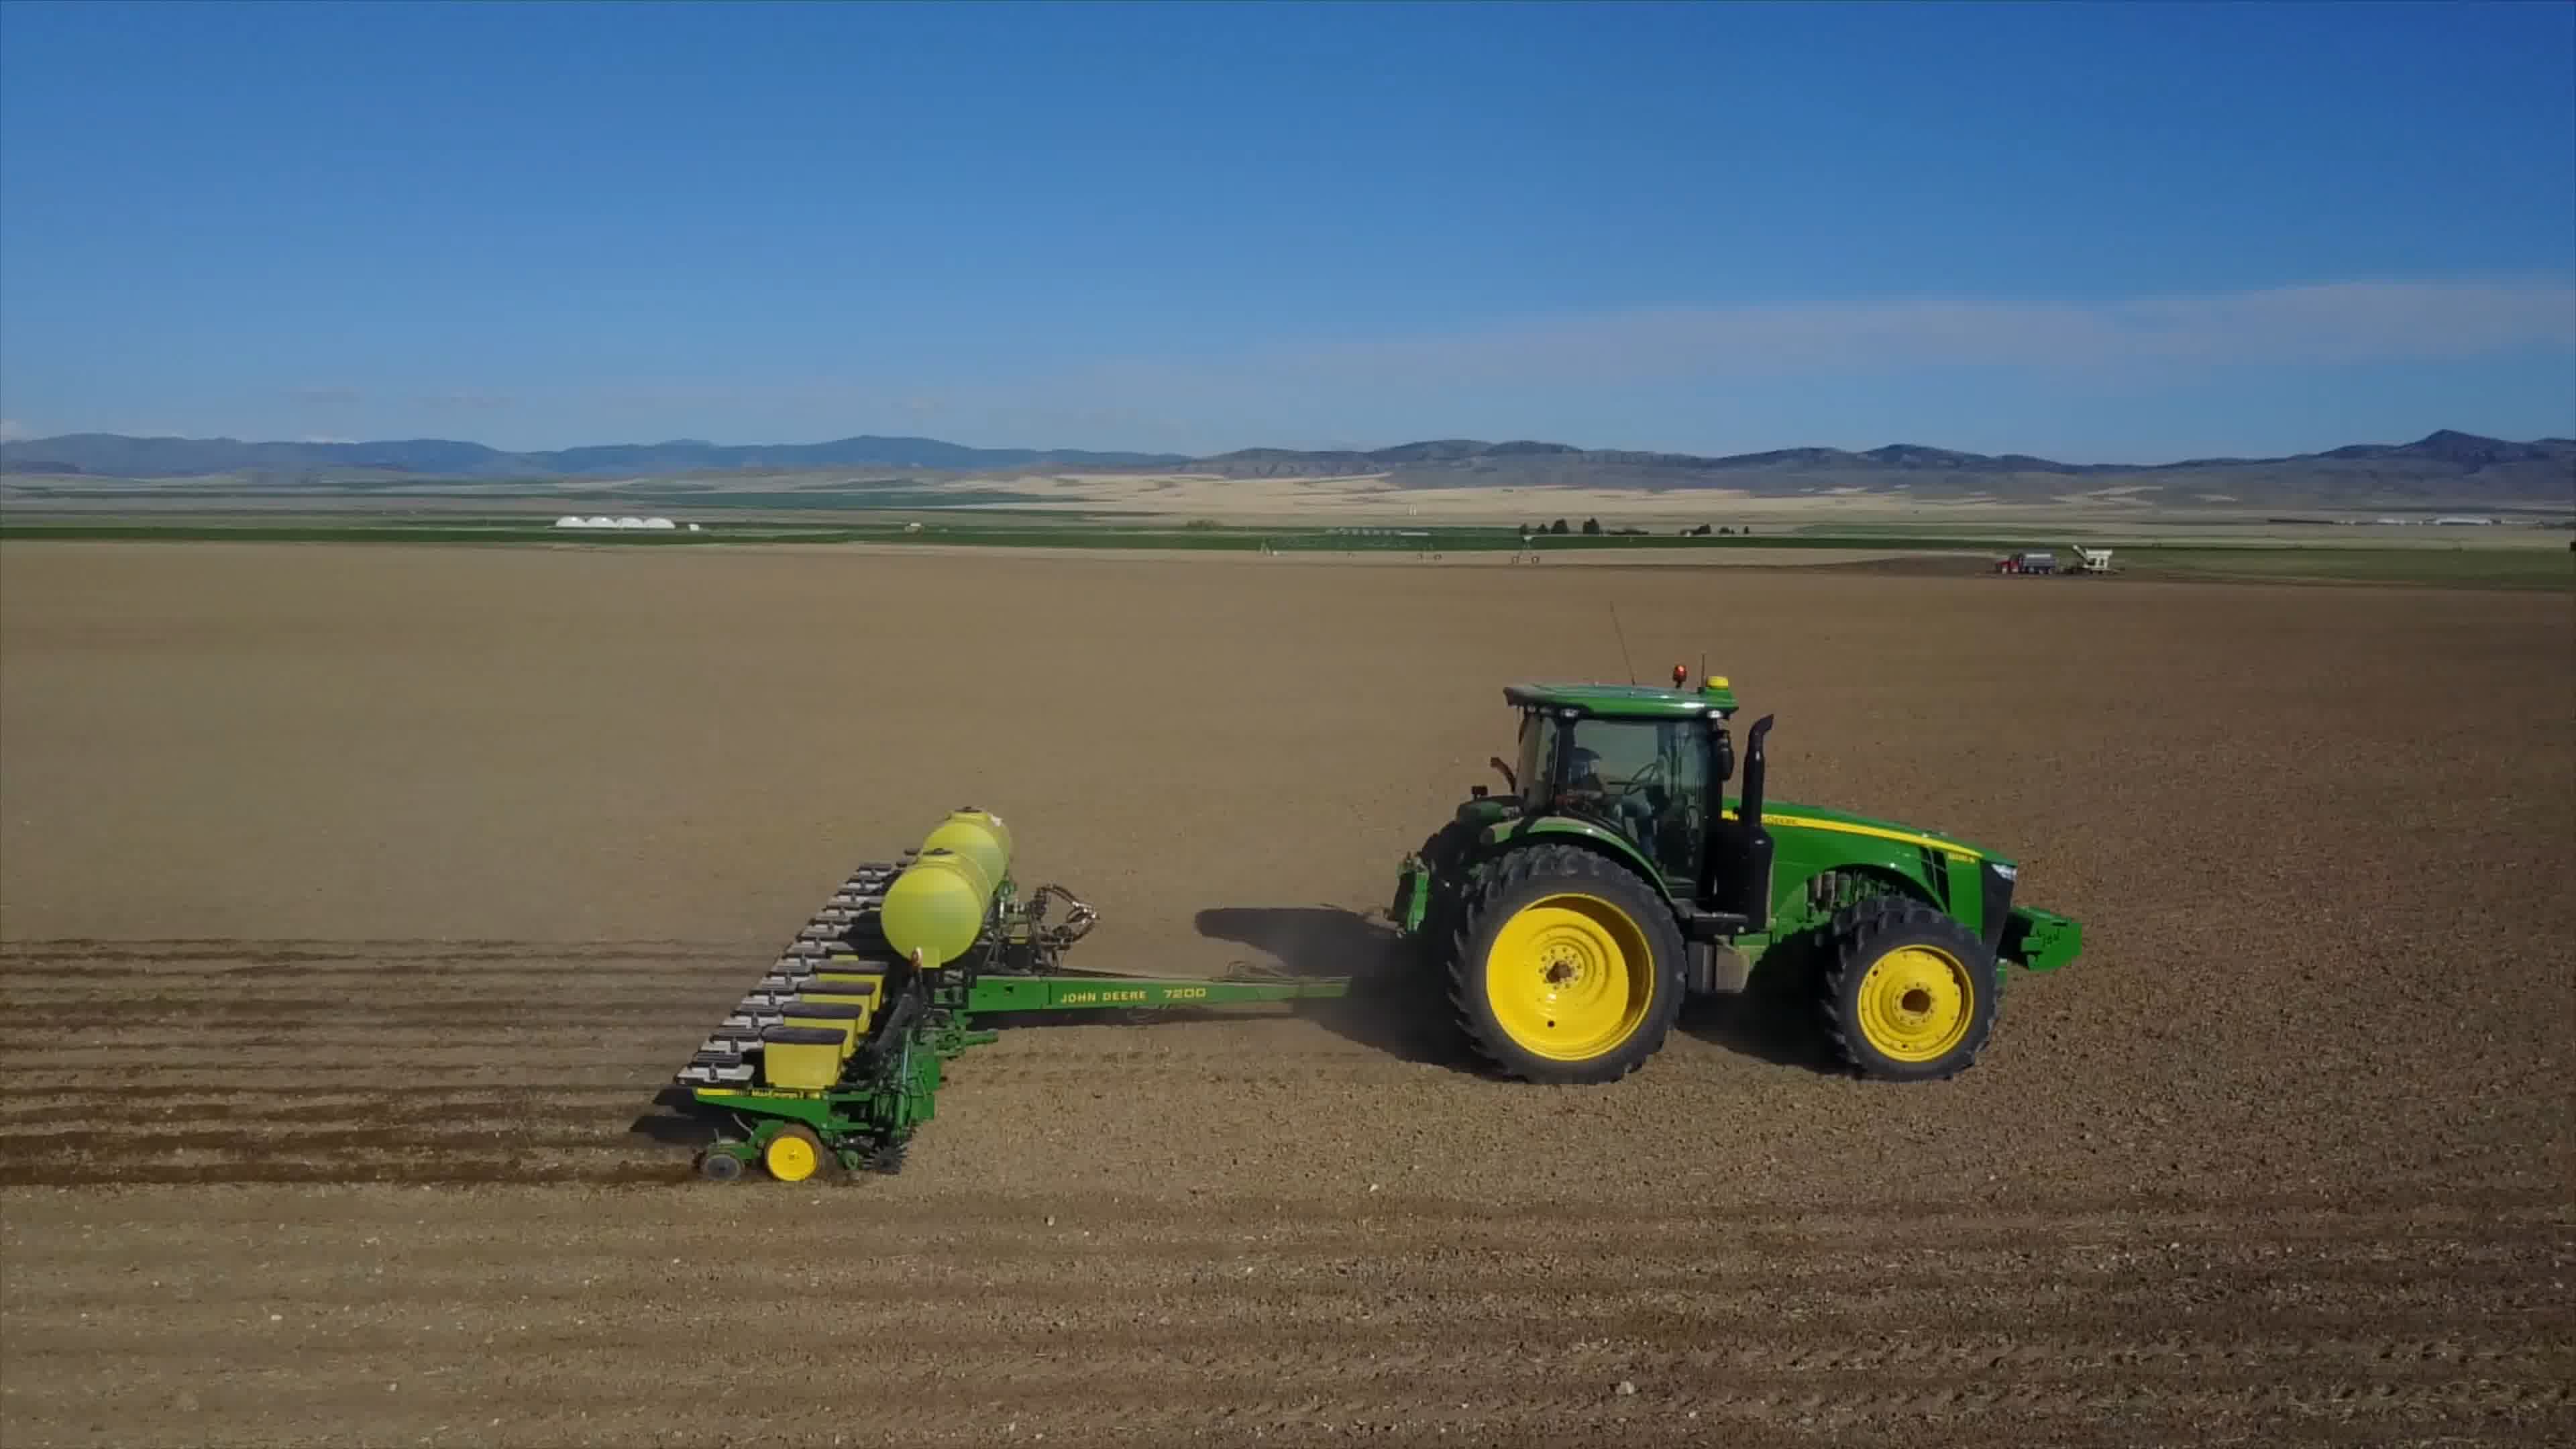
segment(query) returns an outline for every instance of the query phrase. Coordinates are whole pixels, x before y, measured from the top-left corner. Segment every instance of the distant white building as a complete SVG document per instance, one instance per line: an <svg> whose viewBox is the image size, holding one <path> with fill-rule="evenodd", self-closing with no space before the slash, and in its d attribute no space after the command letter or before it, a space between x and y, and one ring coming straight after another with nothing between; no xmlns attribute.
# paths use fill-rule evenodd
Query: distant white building
<svg viewBox="0 0 2576 1449"><path fill-rule="evenodd" d="M2432 523L2437 526L2492 526L2498 522L2495 518L2482 516L2450 515L2433 518Z"/></svg>
<svg viewBox="0 0 2576 1449"><path fill-rule="evenodd" d="M592 516L567 515L557 518L553 527L565 529L605 530L647 530L676 531L680 526L670 518L657 516L649 517L596 515ZM690 524L690 531L701 531L698 524Z"/></svg>

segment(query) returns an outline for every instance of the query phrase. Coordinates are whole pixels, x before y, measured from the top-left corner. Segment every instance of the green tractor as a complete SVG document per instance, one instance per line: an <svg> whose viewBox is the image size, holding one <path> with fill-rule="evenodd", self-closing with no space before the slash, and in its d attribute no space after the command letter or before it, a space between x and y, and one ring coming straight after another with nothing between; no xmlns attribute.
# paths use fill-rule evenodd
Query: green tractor
<svg viewBox="0 0 2576 1449"><path fill-rule="evenodd" d="M1835 1056L1861 1076L1894 1080L1946 1079L1973 1064L1994 1030L2004 961L2049 971L2081 952L2078 922L2014 903L2017 863L2000 853L1929 830L1764 798L1766 715L1745 732L1739 793L1726 793L1739 771L1729 724L1738 706L1727 679L1710 677L1694 690L1677 667L1673 686L1510 685L1504 699L1521 713L1517 764L1493 757L1507 792L1476 785L1450 821L1405 859L1391 914L1402 934L1444 971L1457 1022L1476 1052L1505 1074L1541 1083L1611 1082L1636 1070L1661 1047L1688 994L1741 992L1775 949L1804 963L1796 988L1813 1002Z"/></svg>

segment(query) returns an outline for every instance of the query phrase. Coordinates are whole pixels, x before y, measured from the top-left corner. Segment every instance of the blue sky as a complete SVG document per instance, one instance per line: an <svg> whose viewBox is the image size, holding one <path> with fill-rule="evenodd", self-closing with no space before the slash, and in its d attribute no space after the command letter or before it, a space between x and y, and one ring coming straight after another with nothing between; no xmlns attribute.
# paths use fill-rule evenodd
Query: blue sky
<svg viewBox="0 0 2576 1449"><path fill-rule="evenodd" d="M2282 452L2454 427L2516 437L2576 433L2576 8L2567 5L1547 6L46 5L0 5L0 417L17 437L83 430L249 437L465 437L513 448L690 436L740 443L915 432L969 443L1170 449L1362 445L1458 435L1707 452L1900 441L2091 460Z"/></svg>

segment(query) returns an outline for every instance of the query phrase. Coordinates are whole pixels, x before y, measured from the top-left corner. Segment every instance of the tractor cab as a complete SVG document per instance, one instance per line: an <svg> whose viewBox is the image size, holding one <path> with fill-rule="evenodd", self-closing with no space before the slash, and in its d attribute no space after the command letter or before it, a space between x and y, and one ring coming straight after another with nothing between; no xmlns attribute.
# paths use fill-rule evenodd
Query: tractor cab
<svg viewBox="0 0 2576 1449"><path fill-rule="evenodd" d="M1742 918L1736 928L1759 927L1764 915L1771 849L1761 824L1762 742L1770 720L1757 721L1746 739L1740 808L1725 809L1724 788L1736 775L1738 758L1727 726L1738 705L1728 680L1714 675L1689 688L1686 669L1676 666L1673 686L1521 684L1505 688L1506 701L1521 710L1517 765L1493 762L1506 776L1514 797L1503 809L1526 820L1544 817L1577 822L1616 836L1682 907Z"/></svg>
<svg viewBox="0 0 2576 1449"><path fill-rule="evenodd" d="M1677 896L1695 896L1707 862L1707 841L1720 790L1733 771L1733 750L1725 725L1736 705L1725 680L1714 677L1697 689L1591 685L1514 685L1505 695L1521 712L1516 763L1506 773L1521 814L1575 817L1616 833L1650 862Z"/></svg>

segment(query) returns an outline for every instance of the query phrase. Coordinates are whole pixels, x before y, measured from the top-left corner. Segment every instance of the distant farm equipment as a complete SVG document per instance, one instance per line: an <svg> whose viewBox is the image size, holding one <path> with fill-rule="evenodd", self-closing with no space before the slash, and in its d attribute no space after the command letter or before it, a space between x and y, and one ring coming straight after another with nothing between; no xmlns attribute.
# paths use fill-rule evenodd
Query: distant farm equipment
<svg viewBox="0 0 2576 1449"><path fill-rule="evenodd" d="M2109 575L2115 571L2111 563L2113 549L2070 546L2073 557L2062 565L2056 552L2051 550L2024 550L2009 555L1992 565L1996 574L2090 576Z"/></svg>

